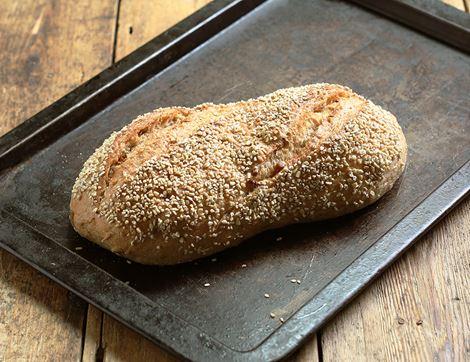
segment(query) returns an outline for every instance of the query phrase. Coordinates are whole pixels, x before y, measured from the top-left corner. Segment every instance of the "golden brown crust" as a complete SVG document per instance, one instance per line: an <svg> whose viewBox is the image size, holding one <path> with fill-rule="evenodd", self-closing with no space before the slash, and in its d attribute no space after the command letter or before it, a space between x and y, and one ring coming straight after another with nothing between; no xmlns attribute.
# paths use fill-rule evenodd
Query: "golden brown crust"
<svg viewBox="0 0 470 362"><path fill-rule="evenodd" d="M188 261L226 249L263 230L288 224L336 217L362 208L374 202L391 188L404 169L407 150L405 138L394 116L342 86L327 84L316 84L302 87L283 89L260 98L224 105L205 104L194 108L165 108L143 115L104 142L85 164L74 186L71 203L71 223L82 236L130 259L147 264L173 264Z"/></svg>

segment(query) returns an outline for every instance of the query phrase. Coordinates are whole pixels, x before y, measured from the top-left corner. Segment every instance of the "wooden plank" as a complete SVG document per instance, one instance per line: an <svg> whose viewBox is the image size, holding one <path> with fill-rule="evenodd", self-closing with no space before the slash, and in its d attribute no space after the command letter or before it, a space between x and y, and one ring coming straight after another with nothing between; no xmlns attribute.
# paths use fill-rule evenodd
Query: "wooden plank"
<svg viewBox="0 0 470 362"><path fill-rule="evenodd" d="M465 11L464 0L441 0L447 4L457 8L460 10Z"/></svg>
<svg viewBox="0 0 470 362"><path fill-rule="evenodd" d="M469 360L470 320L470 287L468 277L470 273L470 200L467 200L432 230L398 261L377 281L362 294L324 329L321 339L324 361L348 360L352 355L357 360L387 360L458 361Z"/></svg>
<svg viewBox="0 0 470 362"><path fill-rule="evenodd" d="M43 108L110 64L112 49L116 9L115 0L102 1L54 2L47 0L10 0L0 2L0 98L0 135ZM82 328L87 304L81 300L8 253L0 249L0 360L10 361L17 360L79 360L81 355Z"/></svg>
<svg viewBox="0 0 470 362"><path fill-rule="evenodd" d="M156 1L136 0L121 0L120 10L118 24L118 32L116 54L116 60L120 59L177 23L211 1L212 0L160 0Z"/></svg>
<svg viewBox="0 0 470 362"><path fill-rule="evenodd" d="M180 359L157 347L154 343L149 341L143 337L102 312L90 304L88 311L86 330L86 335L84 343L82 362L109 361L148 361L171 362L180 361Z"/></svg>
<svg viewBox="0 0 470 362"><path fill-rule="evenodd" d="M89 304L86 319L86 325L83 338L84 338L82 357L82 362L94 362L103 358L98 358L103 355L101 341L103 314L100 310L93 306Z"/></svg>
<svg viewBox="0 0 470 362"><path fill-rule="evenodd" d="M180 359L161 349L151 342L107 315L105 315L103 321L102 347L103 351L104 361L150 361L169 362L180 361Z"/></svg>
<svg viewBox="0 0 470 362"><path fill-rule="evenodd" d="M39 355L43 359L76 360L80 357L81 351L82 325L87 304L79 298L65 290L49 279L6 252L0 250L0 361L36 360Z"/></svg>
<svg viewBox="0 0 470 362"><path fill-rule="evenodd" d="M112 51L115 22L116 5L114 0L98 1L58 2L27 0L0 1L0 44L2 51L0 55L0 110L0 135L39 111L103 69L110 65Z"/></svg>
<svg viewBox="0 0 470 362"><path fill-rule="evenodd" d="M308 340L301 348L286 360L286 362L319 362L320 358L318 348L318 343L317 336L316 334Z"/></svg>

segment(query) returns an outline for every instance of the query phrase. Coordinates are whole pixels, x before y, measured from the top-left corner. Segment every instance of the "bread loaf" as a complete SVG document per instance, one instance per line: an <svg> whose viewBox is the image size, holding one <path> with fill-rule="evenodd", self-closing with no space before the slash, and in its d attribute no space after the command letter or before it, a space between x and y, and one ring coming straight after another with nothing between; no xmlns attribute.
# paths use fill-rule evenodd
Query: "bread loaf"
<svg viewBox="0 0 470 362"><path fill-rule="evenodd" d="M283 89L259 98L227 104L204 104L191 108L179 107L161 108L141 116L118 132L112 134L86 162L73 187L70 219L75 230L84 237L110 250L134 261L146 264L175 264L206 256L236 245L259 232L288 224L333 218L362 208L374 202L391 188L404 169L407 153L405 138L395 116L343 86L330 84L316 84Z"/></svg>

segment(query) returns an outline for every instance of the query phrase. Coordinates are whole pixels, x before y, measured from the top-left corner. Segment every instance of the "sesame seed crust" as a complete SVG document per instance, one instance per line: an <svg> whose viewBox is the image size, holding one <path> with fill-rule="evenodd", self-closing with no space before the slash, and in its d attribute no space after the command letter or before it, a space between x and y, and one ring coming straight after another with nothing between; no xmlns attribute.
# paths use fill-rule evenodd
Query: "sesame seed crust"
<svg viewBox="0 0 470 362"><path fill-rule="evenodd" d="M343 86L323 83L283 89L259 98L223 105L203 104L193 108L176 107L159 109L139 117L120 131L111 135L86 162L72 190L71 222L80 234L101 245L132 260L148 264L173 264L193 260L239 244L243 240L264 230L289 224L336 217L362 208L374 202L391 188L404 169L407 151L404 135L394 116Z"/></svg>

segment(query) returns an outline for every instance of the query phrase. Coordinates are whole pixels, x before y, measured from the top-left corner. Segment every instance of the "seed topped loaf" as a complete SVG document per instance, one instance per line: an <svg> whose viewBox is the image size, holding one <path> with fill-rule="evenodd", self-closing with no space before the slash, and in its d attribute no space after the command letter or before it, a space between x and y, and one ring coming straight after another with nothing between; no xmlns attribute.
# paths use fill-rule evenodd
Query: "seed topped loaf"
<svg viewBox="0 0 470 362"><path fill-rule="evenodd" d="M393 115L343 86L323 83L285 89L254 99L227 104L204 104L191 108L180 107L162 108L141 116L119 131L112 134L86 161L72 190L70 219L75 230L88 239L131 260L147 264L175 264L206 256L236 245L261 231L293 223L333 218L362 208L374 202L390 189L404 170L407 153L406 140L400 127Z"/></svg>

